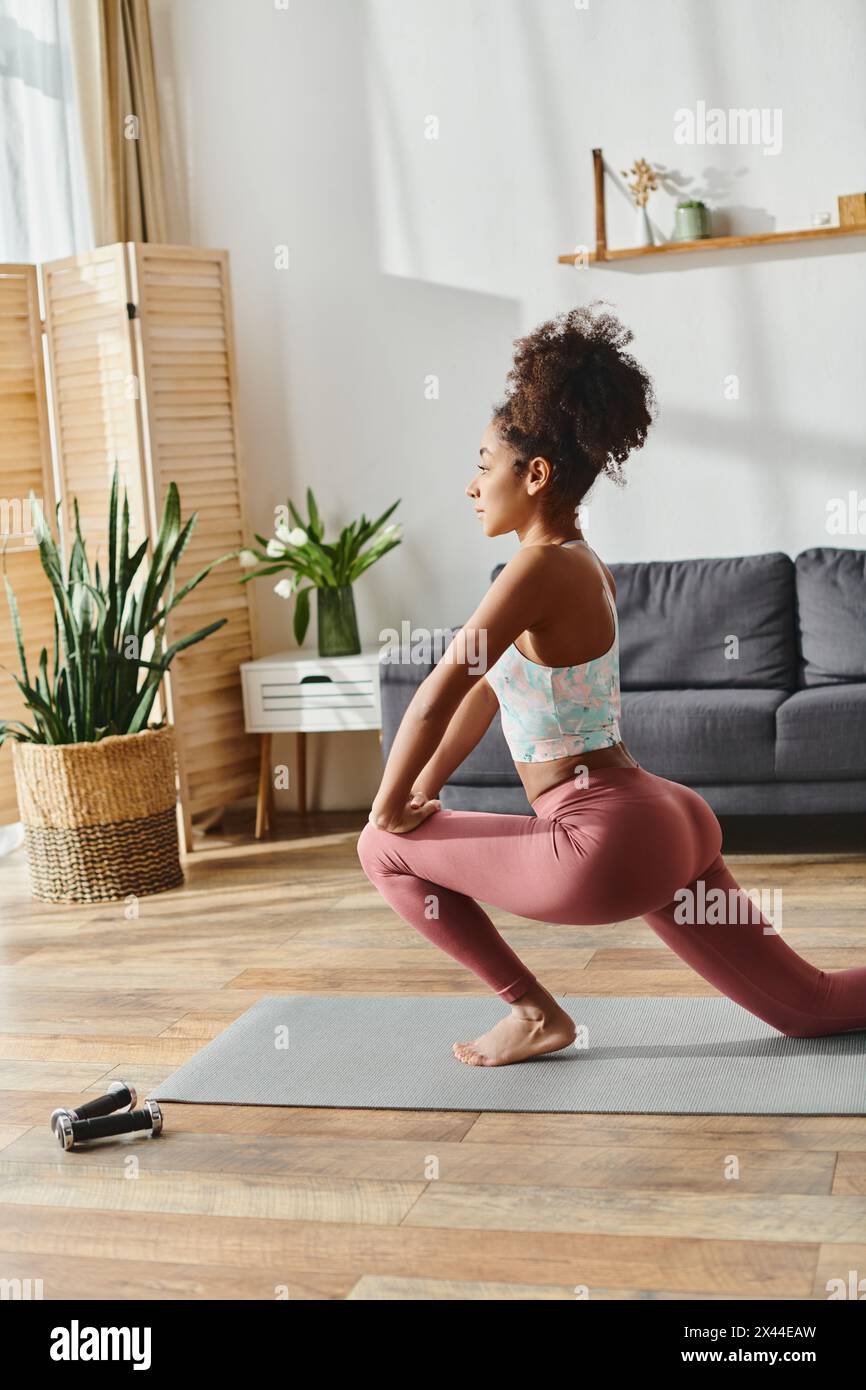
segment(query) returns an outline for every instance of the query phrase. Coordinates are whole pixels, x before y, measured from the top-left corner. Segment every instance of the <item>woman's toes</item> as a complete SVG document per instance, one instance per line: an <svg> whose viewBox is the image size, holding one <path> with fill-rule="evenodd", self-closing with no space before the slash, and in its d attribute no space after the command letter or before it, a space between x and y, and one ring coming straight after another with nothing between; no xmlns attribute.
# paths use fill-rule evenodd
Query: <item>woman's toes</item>
<svg viewBox="0 0 866 1390"><path fill-rule="evenodd" d="M453 1046L455 1056L462 1062L468 1065L477 1065L480 1060L471 1045L467 1043L455 1043Z"/></svg>

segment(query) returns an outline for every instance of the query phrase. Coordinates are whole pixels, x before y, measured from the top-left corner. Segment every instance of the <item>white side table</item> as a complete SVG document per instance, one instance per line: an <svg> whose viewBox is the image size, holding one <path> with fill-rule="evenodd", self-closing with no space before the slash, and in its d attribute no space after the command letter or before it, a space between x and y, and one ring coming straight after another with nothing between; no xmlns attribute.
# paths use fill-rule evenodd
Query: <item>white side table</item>
<svg viewBox="0 0 866 1390"><path fill-rule="evenodd" d="M378 729L381 744L381 712L379 682L380 647L369 647L354 655L339 657L322 657L295 649L241 664L241 672L246 732L262 734L255 838L260 838L271 822L273 807L273 787L271 763L272 734L289 731L297 733L298 800L300 815L306 815L306 733Z"/></svg>

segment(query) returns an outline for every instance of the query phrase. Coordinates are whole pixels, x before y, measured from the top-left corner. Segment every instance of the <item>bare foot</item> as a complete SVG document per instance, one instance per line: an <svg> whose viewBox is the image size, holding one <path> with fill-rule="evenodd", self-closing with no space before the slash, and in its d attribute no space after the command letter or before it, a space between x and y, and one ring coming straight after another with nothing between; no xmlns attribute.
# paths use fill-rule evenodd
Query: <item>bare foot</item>
<svg viewBox="0 0 866 1390"><path fill-rule="evenodd" d="M542 987L534 987L531 997L541 1002L527 1004L530 994L525 995L512 1006L513 1013L498 1022L491 1030L471 1042L453 1043L453 1050L457 1059L468 1065L494 1066L520 1062L533 1056L564 1049L576 1040L576 1027L572 1019Z"/></svg>

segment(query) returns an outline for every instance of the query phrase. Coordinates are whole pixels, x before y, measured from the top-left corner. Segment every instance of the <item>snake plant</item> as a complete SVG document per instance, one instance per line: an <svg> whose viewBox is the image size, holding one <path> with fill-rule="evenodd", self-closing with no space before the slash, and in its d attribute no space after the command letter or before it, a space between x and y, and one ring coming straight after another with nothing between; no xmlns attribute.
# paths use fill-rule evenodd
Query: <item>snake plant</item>
<svg viewBox="0 0 866 1390"><path fill-rule="evenodd" d="M175 569L189 541L198 513L193 513L182 528L179 493L174 481L168 487L158 536L144 583L132 584L149 545L146 538L130 556L128 495L125 487L119 537L117 525L118 469L115 462L109 505L107 573L103 580L97 560L92 576L80 527L78 499L74 497L75 537L65 575L61 555L38 499L31 490L30 503L41 562L54 594L54 647L51 673L47 651L43 646L36 671L28 672L17 600L7 574L4 578L22 676L7 671L22 693L33 724L17 720L0 720L0 746L7 739L52 745L97 741L111 735L135 734L145 729L160 683L177 653L204 639L229 621L225 617L164 647L166 617L197 586L226 555L199 572L175 594ZM152 660L145 660L142 654L148 635L153 632ZM59 501L55 516L60 535Z"/></svg>

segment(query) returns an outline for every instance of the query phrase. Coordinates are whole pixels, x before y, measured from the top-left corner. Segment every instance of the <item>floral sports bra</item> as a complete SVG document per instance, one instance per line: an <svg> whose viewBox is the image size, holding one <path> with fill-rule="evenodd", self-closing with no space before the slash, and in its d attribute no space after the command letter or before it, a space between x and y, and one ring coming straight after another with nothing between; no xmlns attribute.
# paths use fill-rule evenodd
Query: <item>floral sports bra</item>
<svg viewBox="0 0 866 1390"><path fill-rule="evenodd" d="M619 718L620 712L619 631L616 607L605 576L602 584L614 617L613 645L602 655L579 665L560 667L543 666L523 656L513 642L485 676L496 693L500 704L503 733L515 762L541 762L610 746L620 742ZM563 544L588 544L580 539Z"/></svg>

